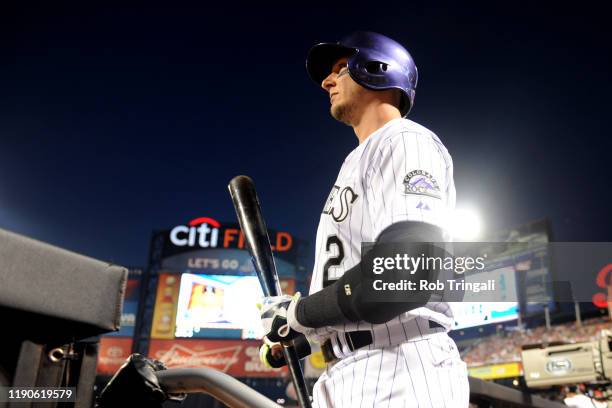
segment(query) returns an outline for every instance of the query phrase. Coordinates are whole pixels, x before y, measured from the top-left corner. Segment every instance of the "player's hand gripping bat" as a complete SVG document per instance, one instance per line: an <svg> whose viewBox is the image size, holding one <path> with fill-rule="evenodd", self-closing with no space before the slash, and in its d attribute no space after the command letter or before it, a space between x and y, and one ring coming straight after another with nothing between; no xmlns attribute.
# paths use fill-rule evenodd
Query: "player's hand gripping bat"
<svg viewBox="0 0 612 408"><path fill-rule="evenodd" d="M266 225L261 211L253 180L247 176L237 176L230 181L228 186L239 222L245 238L254 266L265 296L278 296L282 294ZM293 343L282 343L284 356L290 371L300 406L304 408L311 408L310 398L303 374L299 363L299 359Z"/></svg>

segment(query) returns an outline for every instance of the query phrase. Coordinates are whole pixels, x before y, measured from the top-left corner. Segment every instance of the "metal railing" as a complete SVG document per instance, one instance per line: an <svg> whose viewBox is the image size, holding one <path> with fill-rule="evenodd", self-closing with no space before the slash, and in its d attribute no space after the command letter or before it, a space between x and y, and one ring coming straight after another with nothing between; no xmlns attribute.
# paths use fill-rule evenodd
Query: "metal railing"
<svg viewBox="0 0 612 408"><path fill-rule="evenodd" d="M235 378L225 373L208 368L200 368L196 369L171 369L160 371L155 373L162 388L169 393L206 393L227 405L233 408L280 408L282 407Z"/></svg>
<svg viewBox="0 0 612 408"><path fill-rule="evenodd" d="M208 368L199 368L197 369L171 369L155 372L160 384L168 393L206 393L232 408L280 408L282 407L230 375ZM564 408L564 404L526 393L516 389L471 377L470 378L470 401L478 406L524 408Z"/></svg>

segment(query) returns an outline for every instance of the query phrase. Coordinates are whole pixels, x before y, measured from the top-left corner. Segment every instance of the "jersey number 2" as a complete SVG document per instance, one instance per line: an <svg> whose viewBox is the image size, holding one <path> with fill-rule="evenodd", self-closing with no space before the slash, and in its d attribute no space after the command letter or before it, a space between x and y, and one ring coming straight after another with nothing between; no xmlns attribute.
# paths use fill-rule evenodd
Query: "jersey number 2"
<svg viewBox="0 0 612 408"><path fill-rule="evenodd" d="M330 279L330 273L329 268L340 265L344 257L344 253L343 244L341 240L335 235L330 235L326 242L326 252L330 252L332 245L335 245L337 248L337 255L329 258L325 264L323 270L323 287L326 287L333 283L336 279Z"/></svg>

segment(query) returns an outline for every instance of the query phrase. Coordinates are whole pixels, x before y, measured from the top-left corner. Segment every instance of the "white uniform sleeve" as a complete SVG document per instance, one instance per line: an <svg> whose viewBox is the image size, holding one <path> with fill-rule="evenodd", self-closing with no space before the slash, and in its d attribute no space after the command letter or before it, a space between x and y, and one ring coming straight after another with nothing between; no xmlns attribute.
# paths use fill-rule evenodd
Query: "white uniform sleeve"
<svg viewBox="0 0 612 408"><path fill-rule="evenodd" d="M434 224L446 230L450 211L455 205L455 191L452 172L452 160L446 149L433 133L423 133L415 131L398 131L397 133L381 141L373 153L364 177L368 208L375 238L391 224L403 221L419 221Z"/></svg>

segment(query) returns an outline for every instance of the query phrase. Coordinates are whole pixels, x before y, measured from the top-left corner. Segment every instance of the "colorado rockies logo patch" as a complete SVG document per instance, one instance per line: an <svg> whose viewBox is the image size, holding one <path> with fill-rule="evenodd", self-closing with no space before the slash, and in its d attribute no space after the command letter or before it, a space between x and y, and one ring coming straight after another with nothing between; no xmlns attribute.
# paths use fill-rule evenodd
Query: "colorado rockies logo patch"
<svg viewBox="0 0 612 408"><path fill-rule="evenodd" d="M440 199L441 197L440 190L437 182L432 175L425 171L421 170L413 170L404 177L403 184L405 188L404 194L424 195Z"/></svg>
<svg viewBox="0 0 612 408"><path fill-rule="evenodd" d="M349 187L344 187L340 192L340 186L334 185L324 208L323 213L326 214L331 215L334 220L339 223L345 220L349 213L350 207L359 196Z"/></svg>

